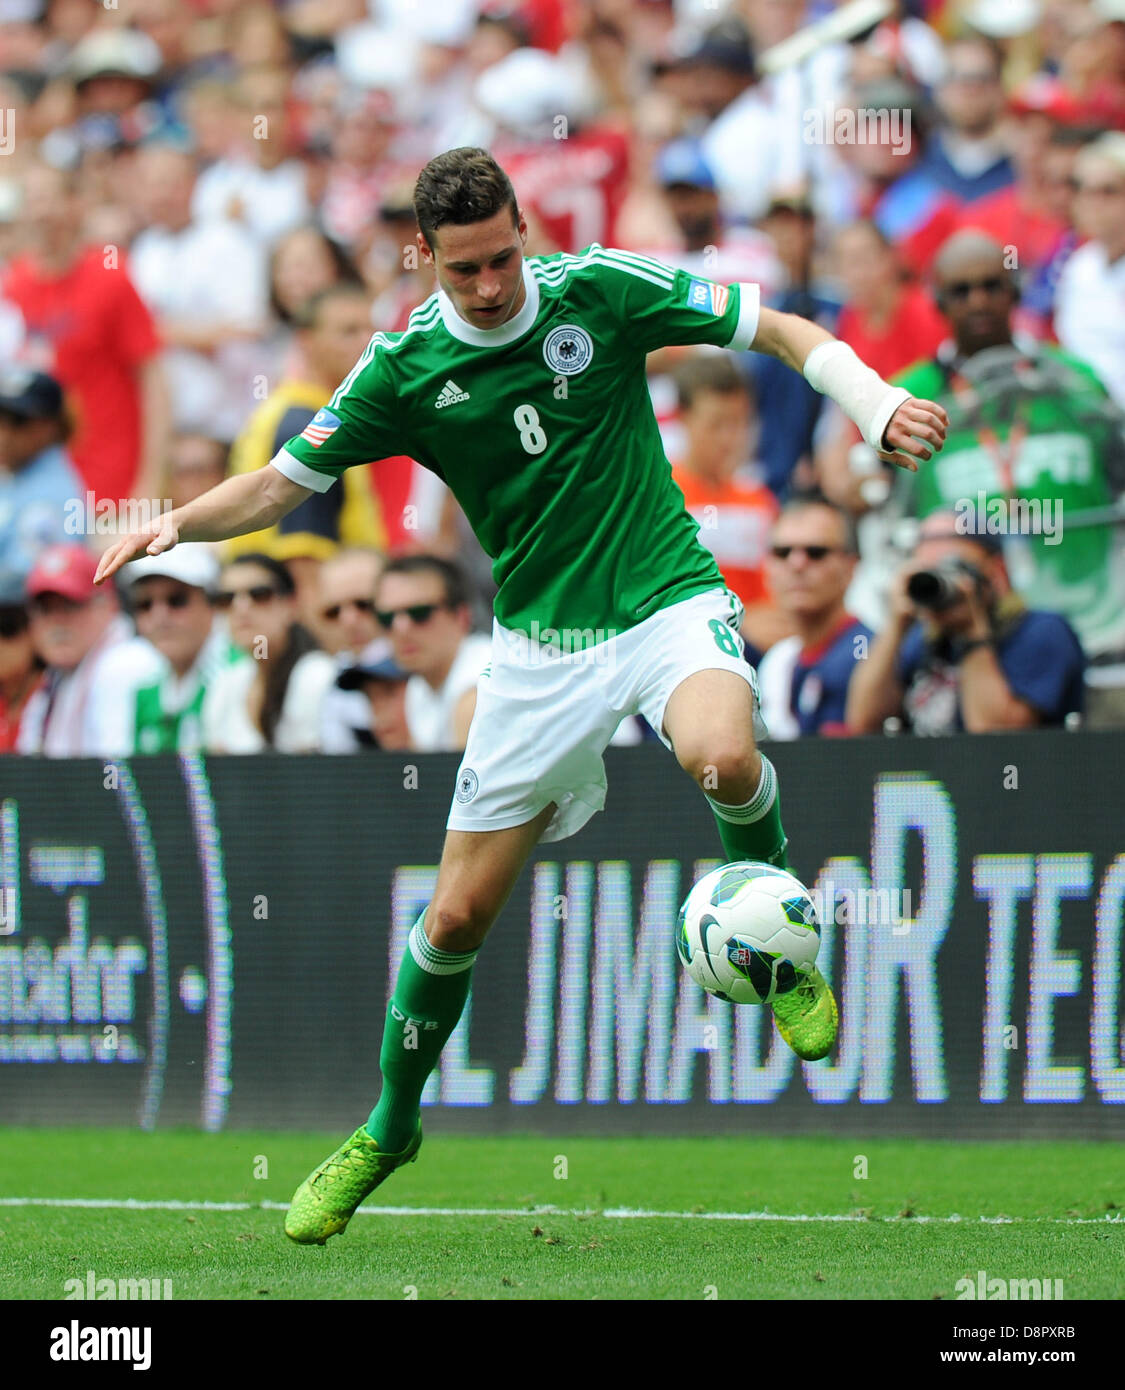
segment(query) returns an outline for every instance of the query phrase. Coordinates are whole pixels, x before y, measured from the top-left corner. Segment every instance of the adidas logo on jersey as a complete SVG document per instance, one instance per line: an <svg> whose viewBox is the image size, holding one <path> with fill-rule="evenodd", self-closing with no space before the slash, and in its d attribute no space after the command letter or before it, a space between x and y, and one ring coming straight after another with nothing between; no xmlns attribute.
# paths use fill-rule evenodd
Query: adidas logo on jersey
<svg viewBox="0 0 1125 1390"><path fill-rule="evenodd" d="M450 379L446 383L435 402L435 409L441 409L470 399L469 393L461 389L455 382Z"/></svg>

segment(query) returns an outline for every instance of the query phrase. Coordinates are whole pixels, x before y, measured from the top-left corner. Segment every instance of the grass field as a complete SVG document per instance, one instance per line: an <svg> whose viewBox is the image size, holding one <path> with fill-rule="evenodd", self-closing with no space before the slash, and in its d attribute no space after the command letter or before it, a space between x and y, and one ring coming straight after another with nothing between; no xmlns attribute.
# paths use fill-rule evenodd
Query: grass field
<svg viewBox="0 0 1125 1390"><path fill-rule="evenodd" d="M1067 1300L1125 1297L1125 1189L1120 1146L1089 1143L971 1144L836 1138L657 1139L427 1138L418 1163L396 1173L342 1235L321 1248L296 1248L282 1234L283 1210L300 1179L344 1137L336 1134L224 1133L12 1129L0 1132L0 1273L7 1298L62 1299L67 1279L171 1279L173 1299L704 1299L956 1299L958 1278L1062 1279ZM867 1178L856 1178L858 1156L866 1157ZM128 1201L166 1206L112 1206Z"/></svg>

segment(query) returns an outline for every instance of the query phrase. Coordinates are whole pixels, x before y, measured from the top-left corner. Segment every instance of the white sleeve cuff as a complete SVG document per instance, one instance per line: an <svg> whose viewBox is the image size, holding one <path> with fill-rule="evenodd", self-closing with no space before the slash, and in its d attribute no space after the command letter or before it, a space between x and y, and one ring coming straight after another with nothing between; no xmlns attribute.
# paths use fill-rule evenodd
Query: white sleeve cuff
<svg viewBox="0 0 1125 1390"><path fill-rule="evenodd" d="M733 350L749 350L756 336L760 313L760 287L754 283L740 282L738 286L739 292L739 318L734 334L727 347Z"/></svg>
<svg viewBox="0 0 1125 1390"><path fill-rule="evenodd" d="M283 448L270 461L270 465L293 482L319 493L325 493L337 480L336 476L320 472L306 466Z"/></svg>

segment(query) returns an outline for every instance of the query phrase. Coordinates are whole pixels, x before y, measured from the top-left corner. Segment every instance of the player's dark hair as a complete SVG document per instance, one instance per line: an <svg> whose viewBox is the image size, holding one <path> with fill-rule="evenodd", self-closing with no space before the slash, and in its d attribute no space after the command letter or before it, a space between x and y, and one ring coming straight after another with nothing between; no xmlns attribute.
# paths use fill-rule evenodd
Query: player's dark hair
<svg viewBox="0 0 1125 1390"><path fill-rule="evenodd" d="M268 661L265 668L265 684L259 718L259 728L267 743L273 747L278 726L280 722L289 680L298 661L310 651L318 650L319 644L306 628L295 622L289 626L286 649L279 656ZM239 565L253 564L269 572L277 591L287 598L296 594L296 585L289 571L283 563L261 552L249 552L237 556L228 563L227 570Z"/></svg>
<svg viewBox="0 0 1125 1390"><path fill-rule="evenodd" d="M434 232L445 224L466 225L487 220L506 208L510 208L514 225L518 223L518 207L515 192L507 175L488 151L474 147L459 147L435 157L421 171L415 185L413 203L420 231L432 248Z"/></svg>
<svg viewBox="0 0 1125 1390"><path fill-rule="evenodd" d="M395 557L389 560L383 568L378 581L380 585L389 574L414 574L428 572L439 574L443 584L445 602L452 608L469 605L471 596L467 578L459 566L442 557L429 554L412 554Z"/></svg>
<svg viewBox="0 0 1125 1390"><path fill-rule="evenodd" d="M673 374L680 410L689 410L701 392L712 392L723 395L739 393L752 398L752 390L748 379L727 354L695 353L686 357L674 367Z"/></svg>
<svg viewBox="0 0 1125 1390"><path fill-rule="evenodd" d="M823 508L835 514L841 522L844 549L850 554L859 555L859 547L855 519L846 509L831 500L818 490L813 489L793 495L782 507L775 524L785 516L812 507Z"/></svg>

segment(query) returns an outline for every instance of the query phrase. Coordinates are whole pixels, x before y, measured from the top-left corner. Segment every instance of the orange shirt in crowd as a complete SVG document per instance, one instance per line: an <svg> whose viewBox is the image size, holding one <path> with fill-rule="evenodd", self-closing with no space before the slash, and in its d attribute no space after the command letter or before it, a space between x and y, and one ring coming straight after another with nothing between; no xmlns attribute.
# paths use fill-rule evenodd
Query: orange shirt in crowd
<svg viewBox="0 0 1125 1390"><path fill-rule="evenodd" d="M688 510L700 524L699 539L713 553L729 588L737 594L746 607L769 599L763 567L771 528L779 509L775 496L764 486L747 483L734 478L718 485L713 484L679 464L673 468L673 478L683 492Z"/></svg>

